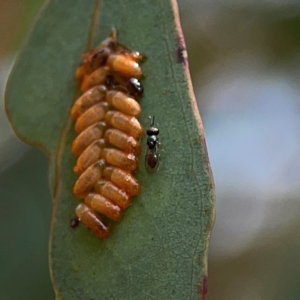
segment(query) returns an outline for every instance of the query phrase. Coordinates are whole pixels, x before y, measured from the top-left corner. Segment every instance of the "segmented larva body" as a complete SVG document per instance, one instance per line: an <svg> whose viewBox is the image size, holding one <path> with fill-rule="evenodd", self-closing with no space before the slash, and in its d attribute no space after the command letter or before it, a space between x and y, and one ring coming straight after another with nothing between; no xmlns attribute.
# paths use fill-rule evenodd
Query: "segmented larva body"
<svg viewBox="0 0 300 300"><path fill-rule="evenodd" d="M79 176L73 188L73 192L76 197L84 200L76 207L76 216L101 239L107 238L110 232L109 228L102 219L101 215L116 222L122 218L123 210L131 204L131 197L140 194L140 184L133 175L139 166L138 156L141 152L140 137L144 134L144 130L137 118L141 112L141 107L137 100L143 94L143 89L138 79L143 75L139 62L142 57L138 52L132 52L117 42L115 32L109 38L102 42L99 48L83 55L83 61L76 71L76 78L80 84L80 88L83 93L75 102L70 113L75 123L75 130L77 135L72 145L72 153L78 159L73 171Z"/></svg>

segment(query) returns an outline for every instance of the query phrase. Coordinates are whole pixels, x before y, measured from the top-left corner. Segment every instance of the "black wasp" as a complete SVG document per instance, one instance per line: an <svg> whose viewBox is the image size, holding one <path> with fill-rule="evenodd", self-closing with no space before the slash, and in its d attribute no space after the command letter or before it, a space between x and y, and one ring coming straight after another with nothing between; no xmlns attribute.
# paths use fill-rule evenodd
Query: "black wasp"
<svg viewBox="0 0 300 300"><path fill-rule="evenodd" d="M159 151L161 144L160 145L158 134L159 136L159 129L155 127L154 126L155 117L153 116L148 118L151 118L151 123L150 127L146 132L148 137L147 138L147 151L145 157L145 166L146 170L150 173L154 173L158 170L159 166L160 155Z"/></svg>

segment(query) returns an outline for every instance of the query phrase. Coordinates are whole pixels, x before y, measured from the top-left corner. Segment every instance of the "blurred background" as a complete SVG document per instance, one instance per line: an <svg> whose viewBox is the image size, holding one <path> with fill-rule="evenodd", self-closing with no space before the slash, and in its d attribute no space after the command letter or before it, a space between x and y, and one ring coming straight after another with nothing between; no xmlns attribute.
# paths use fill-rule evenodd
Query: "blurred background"
<svg viewBox="0 0 300 300"><path fill-rule="evenodd" d="M180 0L179 5L188 51L192 80L205 130L210 159L215 179L217 198L217 217L212 236L209 257L209 300L300 300L300 159L300 6L298 1L276 0L200 0ZM55 299L49 276L47 252L51 213L51 199L48 183L48 158L37 150L25 145L16 138L10 128L3 111L3 95L5 83L14 59L43 0L0 0L0 144L0 196L1 200L0 219L0 239L2 243L0 250L0 283L1 299L10 300Z"/></svg>

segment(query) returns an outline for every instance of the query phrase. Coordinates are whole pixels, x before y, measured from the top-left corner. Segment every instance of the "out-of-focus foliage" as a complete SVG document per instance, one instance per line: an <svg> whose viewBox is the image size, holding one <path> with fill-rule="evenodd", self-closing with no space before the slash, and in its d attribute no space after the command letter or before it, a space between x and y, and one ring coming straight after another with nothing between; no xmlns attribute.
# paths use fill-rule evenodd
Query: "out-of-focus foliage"
<svg viewBox="0 0 300 300"><path fill-rule="evenodd" d="M50 280L48 264L48 240L52 207L48 181L48 159L40 151L31 149L16 138L9 125L4 113L3 102L4 86L11 67L15 51L20 45L36 12L43 1L39 0L12 0L8 1L0 1L0 114L0 200L0 238L2 242L0 250L0 281L1 299L12 300L29 300L38 299L49 300L55 298Z"/></svg>
<svg viewBox="0 0 300 300"><path fill-rule="evenodd" d="M300 259L299 254L300 240L298 236L300 203L299 198L300 166L299 156L300 148L300 94L299 83L300 41L299 36L300 8L297 2L287 1L231 1L227 0L220 5L213 1L194 4L193 9L189 8L186 2L181 1L182 20L188 47L193 81L204 125L217 190L217 215L210 248L209 273L209 299L235 300L254 299L288 299L293 300L299 298L300 274Z"/></svg>
<svg viewBox="0 0 300 300"><path fill-rule="evenodd" d="M16 51L20 46L33 20L44 1L45 0L12 0L8 1L0 1L0 36L1 40L0 49L0 58L6 55Z"/></svg>
<svg viewBox="0 0 300 300"><path fill-rule="evenodd" d="M1 173L0 180L1 206L0 215L1 225L0 238L2 242L0 250L0 263L1 267L0 276L1 299L11 300L54 299L53 290L50 282L48 266L48 240L50 220L52 207L48 184L48 176L47 172L48 164L47 160L44 155L37 150L30 150L13 166Z"/></svg>

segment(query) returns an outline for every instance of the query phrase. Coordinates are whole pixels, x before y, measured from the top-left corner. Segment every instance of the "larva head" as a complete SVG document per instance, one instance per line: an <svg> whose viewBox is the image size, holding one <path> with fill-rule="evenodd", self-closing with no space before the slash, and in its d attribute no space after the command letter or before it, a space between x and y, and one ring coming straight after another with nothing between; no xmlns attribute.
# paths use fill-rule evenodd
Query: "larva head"
<svg viewBox="0 0 300 300"><path fill-rule="evenodd" d="M134 52L130 52L129 54L132 58L134 60L137 62L139 62L143 60L144 58L143 56L140 52L136 51L132 51Z"/></svg>
<svg viewBox="0 0 300 300"><path fill-rule="evenodd" d="M143 94L143 87L139 80L133 77L129 79L128 87L130 95L131 95L136 98L138 98L142 96Z"/></svg>
<svg viewBox="0 0 300 300"><path fill-rule="evenodd" d="M70 227L73 229L77 228L79 226L80 222L80 221L77 216L75 217L73 217L70 221Z"/></svg>
<svg viewBox="0 0 300 300"><path fill-rule="evenodd" d="M143 87L140 81L137 79L133 77L129 78L130 79L125 78L114 72L110 72L106 77L105 84L108 89L118 90L128 94L133 97L137 100L139 98L143 95Z"/></svg>
<svg viewBox="0 0 300 300"><path fill-rule="evenodd" d="M84 224L97 235L100 239L104 239L108 237L110 232L109 228L94 211L83 203L80 203L76 208L76 214L79 220Z"/></svg>

